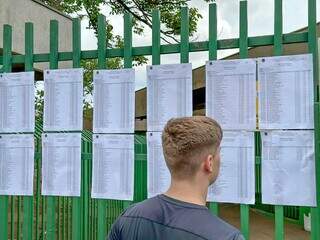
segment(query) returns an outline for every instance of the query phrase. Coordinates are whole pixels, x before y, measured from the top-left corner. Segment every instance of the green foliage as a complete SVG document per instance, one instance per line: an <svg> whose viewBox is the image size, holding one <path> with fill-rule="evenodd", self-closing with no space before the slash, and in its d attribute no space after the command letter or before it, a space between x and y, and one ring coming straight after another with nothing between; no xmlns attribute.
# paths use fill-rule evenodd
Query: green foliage
<svg viewBox="0 0 320 240"><path fill-rule="evenodd" d="M44 91L42 90L37 90L35 96L35 112L36 120L40 122L44 121L43 120L43 116L44 106Z"/></svg>
<svg viewBox="0 0 320 240"><path fill-rule="evenodd" d="M97 29L98 17L101 11L100 7L109 7L111 15L122 15L126 12L132 13L133 18L133 27L135 33L141 35L144 31L146 26L152 28L152 9L159 9L161 12L161 21L163 25L161 32L164 40L169 41L177 41L177 37L180 32L180 10L182 6L187 6L188 0L111 0L41 0L46 4L66 13L79 13L82 9L86 13L78 16L82 17L87 17L89 20L90 27L94 29L97 34ZM202 17L197 8L189 8L190 36L194 36L197 30L197 23ZM118 36L113 35L113 27L108 20L107 22L108 46L116 46ZM215 0L198 0L200 1L211 2L215 2Z"/></svg>

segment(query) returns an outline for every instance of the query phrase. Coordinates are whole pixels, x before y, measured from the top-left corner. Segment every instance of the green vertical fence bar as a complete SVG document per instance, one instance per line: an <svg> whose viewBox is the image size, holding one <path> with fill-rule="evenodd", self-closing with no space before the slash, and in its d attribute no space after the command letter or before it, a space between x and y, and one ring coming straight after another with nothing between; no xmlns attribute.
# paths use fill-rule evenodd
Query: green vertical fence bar
<svg viewBox="0 0 320 240"><path fill-rule="evenodd" d="M23 199L23 240L32 240L33 236L33 196L25 196ZM26 23L25 26L25 71L33 71L33 56L34 49L33 28L33 24L31 23Z"/></svg>
<svg viewBox="0 0 320 240"><path fill-rule="evenodd" d="M21 196L16 196L17 208L17 223L16 238L19 239L20 239L21 235L20 237L21 218Z"/></svg>
<svg viewBox="0 0 320 240"><path fill-rule="evenodd" d="M65 209L66 207L65 202L67 198L68 197L63 197L62 200L62 224L61 222L62 231L61 229L62 234L61 239L64 240L65 238L65 232L66 228L65 215L66 217Z"/></svg>
<svg viewBox="0 0 320 240"><path fill-rule="evenodd" d="M93 213L92 209L93 203L93 198L92 200L91 195L90 193L89 208L89 231L89 239L92 240L93 240L93 238L92 233L95 229L93 225ZM89 183L91 187L92 185L92 151L90 147L90 151L91 157L89 163L89 170L90 168L89 175ZM93 142L89 143L92 144L92 143Z"/></svg>
<svg viewBox="0 0 320 240"><path fill-rule="evenodd" d="M217 8L216 3L211 3L209 6L209 60L216 60L217 58ZM210 202L209 204L209 208L212 213L216 215L218 215L219 211L218 203ZM206 96L206 98L208 97L210 96Z"/></svg>
<svg viewBox="0 0 320 240"><path fill-rule="evenodd" d="M283 50L283 46L282 42L283 34L282 27L283 29L282 5L282 0L275 0L274 3L274 54L275 56L279 56L282 54ZM283 240L284 238L284 210L283 206L276 205L274 206L275 216L275 240Z"/></svg>
<svg viewBox="0 0 320 240"><path fill-rule="evenodd" d="M11 209L10 209L11 214L10 223L11 221L10 235L12 240L14 239L15 220L15 198L17 197L13 196L11 196L7 198L11 200L10 201L11 205L10 204ZM11 37L10 38L11 38L10 42L11 46L9 47L11 47L10 52L11 50L11 58L12 56L12 30L11 26L7 25L8 27L8 33L9 31L9 27L11 30L11 34L10 32ZM10 60L10 65L8 67L8 71L6 72L12 71L12 57ZM9 36L7 37L9 38Z"/></svg>
<svg viewBox="0 0 320 240"><path fill-rule="evenodd" d="M316 177L316 189L317 207L311 208L311 239L313 240L320 239L320 147L320 141L319 108L319 94L318 90L319 84L319 67L318 63L319 59L318 58L317 33L317 23L316 14L317 4L316 0L309 0L308 3L308 46L309 52L313 54L314 80L314 95L315 109L314 113L315 143L315 155Z"/></svg>
<svg viewBox="0 0 320 240"><path fill-rule="evenodd" d="M67 199L67 219L66 217L67 221L67 230L66 234L67 238L65 239L72 239L72 199L68 198Z"/></svg>
<svg viewBox="0 0 320 240"><path fill-rule="evenodd" d="M14 240L14 236L15 224L15 208L16 210L15 205L15 196L10 196L10 204L11 210L10 208L11 213L11 217L10 219L11 225L10 234L11 238L9 239Z"/></svg>
<svg viewBox="0 0 320 240"><path fill-rule="evenodd" d="M152 65L156 65L160 64L160 23L160 13L158 9L154 9L152 13Z"/></svg>
<svg viewBox="0 0 320 240"><path fill-rule="evenodd" d="M3 72L11 72L12 68L12 28L11 26L6 24L7 25L3 25ZM8 204L9 200L8 196L0 196L0 238L3 239L8 239Z"/></svg>
<svg viewBox="0 0 320 240"><path fill-rule="evenodd" d="M101 15L100 15L98 19L98 69L106 69L106 48L107 44L106 33L106 20L105 16ZM106 200L102 199L99 199L98 202L98 229L97 227L98 233L98 240L104 240L106 237Z"/></svg>
<svg viewBox="0 0 320 240"><path fill-rule="evenodd" d="M40 196L41 204L41 232L39 232L40 236L39 234L40 239L44 237L46 230L46 222L45 218L46 214L47 214L46 209L47 204L46 197L42 196ZM42 158L41 161L42 163Z"/></svg>
<svg viewBox="0 0 320 240"><path fill-rule="evenodd" d="M56 198L52 196L48 196L47 198L46 196L47 202L47 206L46 211L47 209L46 222L46 232L47 240L55 240L56 238L56 222L55 224L56 216ZM50 48L49 61L49 65L50 69L57 69L58 67L58 39L59 41L58 33L58 21L54 20L50 20ZM43 232L44 234L44 229Z"/></svg>
<svg viewBox="0 0 320 240"><path fill-rule="evenodd" d="M73 68L80 68L81 56L81 33L80 28L81 28L79 19L73 19L72 26L72 41L73 53L72 51L73 57ZM73 240L77 240L81 239L81 201L80 197L73 197L71 198L72 204L72 233L71 235ZM83 159L80 160L83 161Z"/></svg>
<svg viewBox="0 0 320 240"><path fill-rule="evenodd" d="M132 18L131 14L126 12L124 15L124 68L132 68Z"/></svg>
<svg viewBox="0 0 320 240"><path fill-rule="evenodd" d="M126 12L124 15L124 68L132 68L132 17L130 13ZM123 208L125 209L129 207L131 203L131 201L123 201ZM134 161L134 165L136 161L136 159L135 158Z"/></svg>
<svg viewBox="0 0 320 240"><path fill-rule="evenodd" d="M82 180L83 184L83 194L82 192L83 200L83 206L82 210L83 214L83 234L82 238L83 240L87 240L88 238L88 213L89 201L88 203L89 195L89 177L88 179L89 171L89 167L88 165L89 159L87 156L84 158L82 158L83 166L83 176ZM87 151L85 147L85 151L87 154ZM85 146L87 145L86 143Z"/></svg>
<svg viewBox="0 0 320 240"><path fill-rule="evenodd" d="M38 240L40 235L39 226L40 226L39 222L40 216L40 197L41 199L40 190L40 174L41 162L41 158L38 156L36 156L36 166L37 166L35 171L37 176L36 179L36 202L35 200L36 205L35 214L36 214L35 219L35 236L36 240ZM37 146L39 146L37 150L36 154L40 154L41 150L41 144L37 138ZM42 211L42 217L44 213Z"/></svg>
<svg viewBox="0 0 320 240"><path fill-rule="evenodd" d="M56 231L57 235L57 239L60 240L61 234L61 230L60 232L61 228L60 229L61 224L60 226L61 222L60 224L61 214L60 210L61 208L61 201L62 197L60 196L56 198L57 202L57 210L56 215L57 213L56 222L57 220L56 224L57 228Z"/></svg>
<svg viewBox="0 0 320 240"><path fill-rule="evenodd" d="M240 32L239 47L240 58L247 58L248 56L248 27L247 6L247 1L245 0L244 1L240 1L240 24L239 28ZM249 233L250 235L249 228L249 206L250 205L240 204L240 213L241 231L245 238L247 240L249 239Z"/></svg>
<svg viewBox="0 0 320 240"><path fill-rule="evenodd" d="M188 7L182 7L181 10L181 34L180 53L180 62L183 63L188 63L189 61L189 12Z"/></svg>

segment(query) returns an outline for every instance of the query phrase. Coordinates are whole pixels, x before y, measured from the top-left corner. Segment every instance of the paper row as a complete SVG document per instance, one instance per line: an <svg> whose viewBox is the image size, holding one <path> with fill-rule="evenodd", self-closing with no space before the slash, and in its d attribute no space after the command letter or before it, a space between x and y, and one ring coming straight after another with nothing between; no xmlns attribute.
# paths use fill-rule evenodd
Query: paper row
<svg viewBox="0 0 320 240"><path fill-rule="evenodd" d="M134 166L134 135L114 134L106 135L94 135L93 143L92 198L100 198L128 200L133 200ZM63 196L80 196L81 178L81 133L44 133L42 136L42 186L41 191L42 195ZM33 195L34 155L34 138L32 134L18 134L16 135L0 135L0 195Z"/></svg>
<svg viewBox="0 0 320 240"><path fill-rule="evenodd" d="M210 61L206 63L206 115L215 118L222 126L223 130L288 129L314 129L313 97L313 66L311 54L300 55L250 59ZM192 64L171 64L147 66L147 125L148 131L161 131L168 120L174 117L192 116ZM135 76L134 69L122 69L120 70L96 70L93 77L94 87L94 101L93 132L98 133L134 133L134 113L135 101L134 92ZM83 118L82 114L83 98L83 69L62 69L58 70L45 70L44 75L44 131L61 131L82 130ZM34 72L29 72L0 74L0 132L34 132Z"/></svg>
<svg viewBox="0 0 320 240"><path fill-rule="evenodd" d="M91 194L92 198L118 199L125 200L133 200L134 166L134 135L112 134L106 135L93 135L93 154L92 177L92 189ZM77 133L60 134L58 133L52 133L48 134L43 134L43 138L42 191L42 195L67 196L80 196L81 160L81 134Z"/></svg>
<svg viewBox="0 0 320 240"><path fill-rule="evenodd" d="M134 69L122 69L120 70L100 70L94 71L94 113L93 120L94 132L103 133L134 133L134 113L135 99L134 95L135 81ZM83 69L61 69L57 70L44 70L44 131L78 131L82 130L83 120ZM21 73L10 73L0 74L0 133L30 132L34 132L35 124L35 97L34 72L23 72Z"/></svg>
<svg viewBox="0 0 320 240"><path fill-rule="evenodd" d="M315 183L314 135L314 133L310 130L305 131L271 131L263 132L262 137L262 157L261 161L262 203L267 204L281 205L312 206L316 206ZM254 132L232 131L224 131L224 136L221 145L221 153L220 171L217 179L213 185L208 188L208 202L221 202L251 204L255 204L255 169L256 167L254 147ZM157 132L149 132L147 137L148 147L148 197L152 197L156 195L164 192L169 188L170 182L170 174L166 165L162 150L161 137L161 133Z"/></svg>
<svg viewBox="0 0 320 240"><path fill-rule="evenodd" d="M135 80L134 69L119 69L117 70L95 70L93 76L94 93L93 96L94 103L93 122L93 131L97 133L134 133L134 112L135 100L134 96ZM65 69L63 70L49 70L45 72L45 84L44 95L45 99L44 118L44 131L82 130L83 81L83 69Z"/></svg>
<svg viewBox="0 0 320 240"><path fill-rule="evenodd" d="M314 147L314 131L270 131L262 133L262 156L261 163L262 175L262 202L266 204L315 206L315 170ZM134 136L121 134L94 134L93 142L92 198L132 200L134 188ZM219 175L215 183L208 189L208 201L253 204L255 200L255 171L254 132L241 132L225 131L223 140L221 144L221 163ZM49 133L42 136L42 195L67 196L80 196L81 168L81 133ZM0 195L33 195L34 147L34 140L32 134L22 134L18 135L0 135ZM170 183L170 175L163 156L161 140L161 133L156 132L147 134L147 158L148 194L149 198L166 191Z"/></svg>
<svg viewBox="0 0 320 240"><path fill-rule="evenodd" d="M257 128L264 130L273 129L314 129L313 101L313 67L312 54L302 55L273 57L254 59L219 61L207 62L206 67L206 115L215 118L222 126L224 130L254 130Z"/></svg>
<svg viewBox="0 0 320 240"><path fill-rule="evenodd" d="M265 130L278 129L314 129L313 97L313 66L312 55L306 54L304 55L273 57L254 59L226 60L210 61L206 63L206 115L215 119L219 122L224 130L246 130L253 131L257 129ZM148 66L147 71L148 80L147 85L147 127L149 132L161 131L168 120L174 117L192 116L192 64L172 64L170 65Z"/></svg>

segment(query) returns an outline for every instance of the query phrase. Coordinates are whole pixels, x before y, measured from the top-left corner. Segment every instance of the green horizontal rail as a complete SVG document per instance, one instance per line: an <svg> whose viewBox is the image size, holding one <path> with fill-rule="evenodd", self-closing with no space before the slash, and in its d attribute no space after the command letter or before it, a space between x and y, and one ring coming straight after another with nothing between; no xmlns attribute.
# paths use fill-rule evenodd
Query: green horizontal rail
<svg viewBox="0 0 320 240"><path fill-rule="evenodd" d="M248 47L268 46L272 46L274 41L274 35L265 35L267 36L249 37L248 40ZM291 33L283 35L283 44L304 43L308 41L308 32L303 32L301 33ZM232 39L225 39L217 41L217 50L235 49L239 48L239 38L234 38ZM194 52L209 51L209 41L202 41L198 42L190 42L188 52ZM175 44L170 44L160 45L160 55L180 53L180 49L181 47L179 43ZM132 56L145 56L152 55L152 46L143 46L139 47L132 47ZM119 48L113 49L105 49L107 58L124 57L124 50ZM81 51L81 59L98 59L98 50L88 50L86 51ZM34 59L32 60L36 63L43 62L49 62L50 53L44 53L40 54L34 54ZM58 52L58 61L69 61L73 60L73 52ZM12 64L23 64L25 61L25 55L12 55ZM4 63L3 62L3 56L0 56L0 64Z"/></svg>

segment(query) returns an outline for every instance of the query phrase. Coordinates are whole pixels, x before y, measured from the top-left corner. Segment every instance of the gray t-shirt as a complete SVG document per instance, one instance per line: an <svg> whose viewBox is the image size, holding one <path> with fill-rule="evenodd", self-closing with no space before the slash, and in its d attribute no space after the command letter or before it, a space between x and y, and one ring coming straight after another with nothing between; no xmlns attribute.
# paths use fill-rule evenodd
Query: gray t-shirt
<svg viewBox="0 0 320 240"><path fill-rule="evenodd" d="M244 238L238 230L217 217L211 214L209 210L204 206L194 204L180 201L163 195L159 195L134 205L126 210L116 221L112 227L108 237L109 240L161 240L166 239L174 240L178 239L189 240L244 240Z"/></svg>

